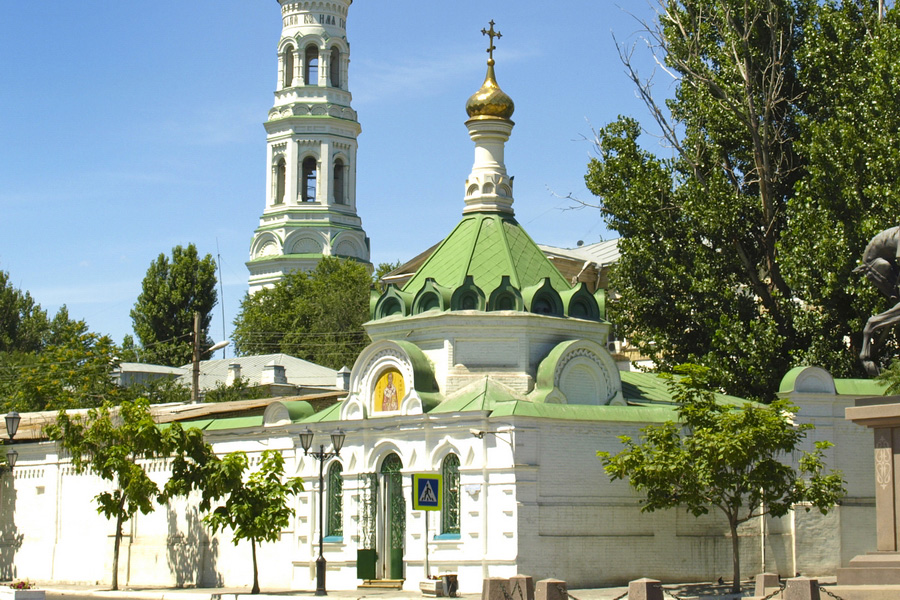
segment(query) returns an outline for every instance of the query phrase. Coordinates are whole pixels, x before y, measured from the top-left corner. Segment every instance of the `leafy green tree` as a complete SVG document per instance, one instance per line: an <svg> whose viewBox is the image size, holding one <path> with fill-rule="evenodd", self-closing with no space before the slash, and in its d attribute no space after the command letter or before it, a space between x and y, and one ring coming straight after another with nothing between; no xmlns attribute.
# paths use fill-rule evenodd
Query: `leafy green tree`
<svg viewBox="0 0 900 600"><path fill-rule="evenodd" d="M204 350L212 345L209 333L212 311L217 301L215 263L211 255L200 258L195 245L189 244L186 248L179 245L173 248L171 260L162 253L149 267L142 284L142 291L130 313L134 330L141 344L140 356L144 362L174 366L179 366L191 362L195 311L201 314L201 345Z"/></svg>
<svg viewBox="0 0 900 600"><path fill-rule="evenodd" d="M325 257L310 274L298 270L287 274L271 288L266 288L244 298L239 313L234 322L235 327L232 337L237 352L243 355L281 352L333 368L352 365L359 353L366 346L367 338L362 325L369 317L369 295L371 279L365 267L353 261Z"/></svg>
<svg viewBox="0 0 900 600"><path fill-rule="evenodd" d="M284 478L284 460L282 454L276 451L264 451L258 470L245 477L248 466L247 455L242 452L234 452L227 455L215 464L215 468L208 471L204 483L204 494L227 498L224 503L205 516L204 520L214 532L229 528L233 531L233 539L235 546L242 540L249 540L251 544L253 572L252 594L259 593L258 569L256 551L256 545L260 542L273 542L277 540L281 531L288 526L294 511L288 504L289 497L303 490L302 480L298 477Z"/></svg>
<svg viewBox="0 0 900 600"><path fill-rule="evenodd" d="M657 23L646 25L667 72L676 77L675 97L663 103L632 65L630 52L622 48L623 60L672 155L656 156L640 146L641 125L625 116L597 131L597 157L590 162L586 180L611 228L619 232L621 257L610 278L622 301L610 304L611 319L624 327L625 335L664 370L686 361L707 365L713 385L740 396L771 399L784 372L793 364L813 361L839 376L860 376L858 353L862 323L882 301L852 270L872 234L892 224L899 207L891 176L900 162L894 141L900 122L895 96L897 15L892 7L880 23L874 14L875 2L817 2L813 0L680 0L662 4ZM858 100L873 93L872 105Z"/></svg>
<svg viewBox="0 0 900 600"><path fill-rule="evenodd" d="M92 409L82 416L72 416L61 409L55 423L45 428L49 438L58 441L70 453L72 465L77 473L90 472L111 483L114 489L97 494L98 512L107 518L116 520L113 556L112 589L118 590L118 565L123 523L139 512L146 515L153 510L153 502L160 498L161 491L137 461L169 456L171 446L165 433L153 421L147 400L139 400L133 403L127 402L116 408L108 404Z"/></svg>
<svg viewBox="0 0 900 600"><path fill-rule="evenodd" d="M33 352L39 350L45 341L45 336L49 328L49 324L46 313L34 300L28 292L19 290L11 284L8 273L0 270L0 353L16 352Z"/></svg>
<svg viewBox="0 0 900 600"><path fill-rule="evenodd" d="M670 422L644 427L639 443L626 436L619 437L625 448L615 455L605 451L597 452L611 480L628 479L631 486L643 494L642 512L681 507L698 517L716 508L727 519L732 541L733 578L732 593L740 592L739 524L761 515L783 516L798 503L805 502L825 513L845 495L841 472L825 472L823 456L830 442L816 442L814 452L803 452L797 469L780 461L796 453L813 424L793 424L792 415L797 409L781 398L766 407L749 403L739 409L718 404L712 392L708 391L707 369L693 365L681 365L678 370L684 376L670 379L669 387L678 404L679 423Z"/></svg>
<svg viewBox="0 0 900 600"><path fill-rule="evenodd" d="M795 295L812 308L795 324L808 344L797 349L797 362L822 365L840 375L860 375L858 357L861 331L868 317L889 308L889 304L865 278L853 273L869 240L878 232L896 224L900 208L900 189L895 185L900 156L897 133L900 128L900 105L897 91L900 87L900 14L894 6L879 20L877 2L817 2L812 9L812 26L805 28L803 43L798 51L799 74L807 91L799 102L802 110L796 120L801 131L795 148L805 157L805 176L797 185L786 209L790 222L779 246L785 270ZM900 350L896 333L888 331L876 350L884 367ZM848 352L845 337L850 339L853 352Z"/></svg>
<svg viewBox="0 0 900 600"><path fill-rule="evenodd" d="M373 285L381 292L385 292L386 286L382 282L382 278L402 265L400 261L396 261L392 263L384 262L378 264L372 276Z"/></svg>
<svg viewBox="0 0 900 600"><path fill-rule="evenodd" d="M90 332L83 321L66 321L63 328L50 332L56 343L45 347L42 351L23 356L12 366L15 373L14 381L6 388L7 398L11 408L25 412L79 408L98 407L105 403L117 404L123 399L123 391L115 384L114 373L118 365L115 346L110 338Z"/></svg>

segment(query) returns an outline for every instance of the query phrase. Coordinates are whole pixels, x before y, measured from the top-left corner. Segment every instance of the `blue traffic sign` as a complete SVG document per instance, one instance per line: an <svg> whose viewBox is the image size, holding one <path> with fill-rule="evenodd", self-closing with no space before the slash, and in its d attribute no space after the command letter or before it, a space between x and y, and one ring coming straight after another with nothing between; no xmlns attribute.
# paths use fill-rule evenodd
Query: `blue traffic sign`
<svg viewBox="0 0 900 600"><path fill-rule="evenodd" d="M413 474L413 510L426 510L437 511L441 510L441 500L442 480L440 474L419 473L421 474Z"/></svg>

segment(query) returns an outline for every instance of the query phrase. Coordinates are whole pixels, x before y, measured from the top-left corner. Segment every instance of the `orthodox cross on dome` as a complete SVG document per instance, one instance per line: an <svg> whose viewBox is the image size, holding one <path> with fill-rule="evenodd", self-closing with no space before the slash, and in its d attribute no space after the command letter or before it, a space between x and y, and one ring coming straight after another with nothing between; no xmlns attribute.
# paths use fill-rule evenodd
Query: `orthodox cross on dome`
<svg viewBox="0 0 900 600"><path fill-rule="evenodd" d="M490 44L487 50L489 54L489 64L494 64L493 56L493 52L496 48L493 43L495 38L499 39L502 35L499 31L495 31L494 28L495 22L492 20L489 22L490 28L489 30L483 28L481 32L484 35L488 35L490 38Z"/></svg>

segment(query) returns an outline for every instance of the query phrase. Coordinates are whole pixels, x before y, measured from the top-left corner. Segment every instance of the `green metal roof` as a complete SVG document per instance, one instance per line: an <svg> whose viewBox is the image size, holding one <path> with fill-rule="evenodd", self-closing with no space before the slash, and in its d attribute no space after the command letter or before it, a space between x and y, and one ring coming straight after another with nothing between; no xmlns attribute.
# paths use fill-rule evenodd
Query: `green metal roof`
<svg viewBox="0 0 900 600"><path fill-rule="evenodd" d="M874 396L882 396L886 394L887 390L887 385L871 379L835 379L834 381L836 390L839 395Z"/></svg>
<svg viewBox="0 0 900 600"><path fill-rule="evenodd" d="M428 413L432 414L477 411L490 411L495 409L500 403L520 401L527 401L524 397L506 386L489 378L485 378L467 386L452 398L440 403Z"/></svg>
<svg viewBox="0 0 900 600"><path fill-rule="evenodd" d="M426 279L432 278L438 285L454 289L463 283L467 275L471 275L476 285L488 294L500 284L503 276L509 276L511 284L520 290L526 287L538 284L545 278L549 278L552 287L560 292L572 288L569 284L512 216L492 213L474 213L465 216L450 234L404 286L402 291L415 294L425 285Z"/></svg>
<svg viewBox="0 0 900 600"><path fill-rule="evenodd" d="M628 403L644 405L653 404L665 404L674 405L675 402L668 388L668 380L655 373L620 371L620 376L622 383L623 396ZM738 397L717 393L715 395L717 403L735 406L741 406L749 401Z"/></svg>
<svg viewBox="0 0 900 600"><path fill-rule="evenodd" d="M677 420L677 415L673 406L645 406L573 405L533 402L527 401L514 401L498 404L491 414L490 417L523 416L567 420L591 421L628 422L659 423Z"/></svg>

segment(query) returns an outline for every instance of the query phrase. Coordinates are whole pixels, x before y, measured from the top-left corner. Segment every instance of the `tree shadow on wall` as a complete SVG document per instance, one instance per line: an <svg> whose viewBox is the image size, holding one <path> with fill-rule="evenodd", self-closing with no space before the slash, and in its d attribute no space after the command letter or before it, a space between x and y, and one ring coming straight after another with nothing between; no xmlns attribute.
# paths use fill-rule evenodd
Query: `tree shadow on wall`
<svg viewBox="0 0 900 600"><path fill-rule="evenodd" d="M167 561L170 571L174 574L176 587L222 587L224 579L217 569L218 549L218 539L211 539L196 507L189 507L184 515L185 525L184 530L179 530L178 514L170 504L167 508L168 525L167 548Z"/></svg>
<svg viewBox="0 0 900 600"><path fill-rule="evenodd" d="M15 515L17 494L12 474L2 473L0 477L0 581L9 581L15 579L17 575L14 557L23 544L24 535L19 532L15 524Z"/></svg>

